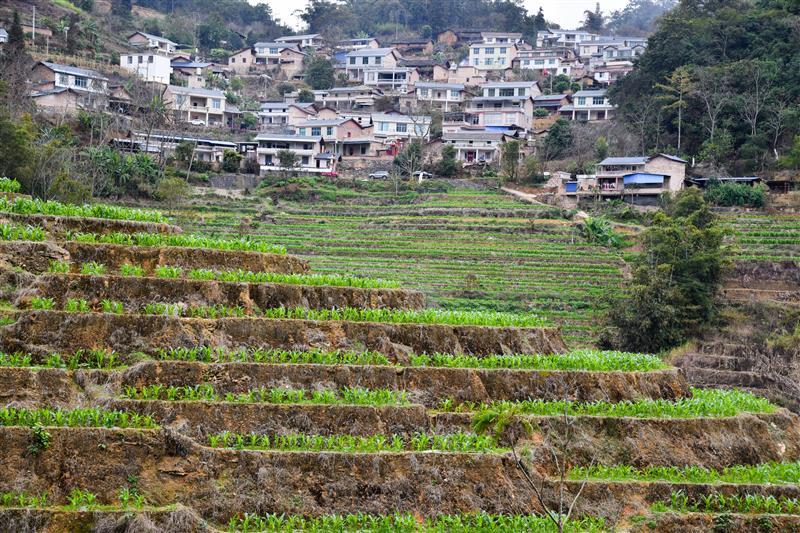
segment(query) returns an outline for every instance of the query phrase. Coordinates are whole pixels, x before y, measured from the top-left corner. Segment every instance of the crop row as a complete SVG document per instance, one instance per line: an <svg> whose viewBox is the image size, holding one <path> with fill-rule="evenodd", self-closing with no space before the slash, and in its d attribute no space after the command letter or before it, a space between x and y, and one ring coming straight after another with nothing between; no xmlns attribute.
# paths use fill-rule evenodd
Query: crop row
<svg viewBox="0 0 800 533"><path fill-rule="evenodd" d="M558 529L549 518L537 515L498 515L481 512L472 514L446 515L424 518L411 514L377 515L362 514L330 515L315 517L279 514L261 515L246 513L231 518L228 524L228 531L232 533L320 532L337 533L353 532L410 533L522 532L537 533L556 533ZM561 533L598 533L606 531L605 523L601 519L586 517L567 521Z"/></svg>
<svg viewBox="0 0 800 533"><path fill-rule="evenodd" d="M448 398L441 401L439 409L446 412L471 412L484 413L488 416L498 413L508 412L513 414L532 416L591 416L614 417L663 418L729 417L744 413L773 413L778 408L766 399L757 397L750 393L738 390L704 389L692 388L692 397L673 400L655 399L626 400L618 402L597 401L585 403L567 400L553 401L533 399L521 401L508 401L504 400L485 403L468 402L458 403Z"/></svg>
<svg viewBox="0 0 800 533"><path fill-rule="evenodd" d="M71 205L52 200L31 199L22 197L11 199L0 197L0 212L6 212L25 215L37 214L59 216L89 217L118 220L127 220L147 222L165 223L169 220L158 211L129 208L120 206L104 204Z"/></svg>
<svg viewBox="0 0 800 533"><path fill-rule="evenodd" d="M754 484L800 484L800 462L792 462L786 463L772 462L755 465L738 465L725 468L721 471L693 465L681 467L673 466L651 466L640 469L627 465L594 465L587 467L573 467L568 474L571 480L583 480L587 479L621 481L664 481L672 483L700 483L704 484L721 483Z"/></svg>
<svg viewBox="0 0 800 533"><path fill-rule="evenodd" d="M695 498L688 496L682 489L671 493L669 501L656 503L651 508L656 512L675 512L686 513L691 512L714 513L782 514L800 514L800 500L795 498L777 497L772 495L752 494L739 494L727 495L715 492Z"/></svg>
<svg viewBox="0 0 800 533"><path fill-rule="evenodd" d="M75 488L66 496L67 504L63 507L69 510L114 510L118 509L133 510L142 510L146 504L145 497L135 489L124 487L118 491L118 505L101 505L98 500L97 495L87 490ZM49 496L46 492L39 494L29 494L22 492L6 492L0 494L0 507L27 508L36 508L41 509L55 506L48 500Z"/></svg>
<svg viewBox="0 0 800 533"><path fill-rule="evenodd" d="M419 452L432 451L470 453L503 453L509 450L499 446L493 437L468 433L438 434L416 433L410 438L405 438L399 435L383 435L355 436L346 434L325 436L321 435L289 434L271 436L264 434L240 434L228 432L208 436L208 444L214 448L229 448L259 450L356 453L402 452L407 451Z"/></svg>
<svg viewBox="0 0 800 533"><path fill-rule="evenodd" d="M316 390L309 392L301 389L279 388L258 388L239 393L220 394L210 385L204 384L192 386L169 386L155 384L139 388L126 386L122 394L129 399L142 400L191 401L222 401L238 403L303 404L392 406L410 405L405 392L382 389L367 389L359 387L346 387L339 390Z"/></svg>
<svg viewBox="0 0 800 533"><path fill-rule="evenodd" d="M63 356L60 354L51 354L45 357L40 366L50 368L61 368L73 370L80 368L85 368L108 369L120 366L120 360L119 355L112 351L96 350L79 350L71 354ZM0 366L25 367L33 366L31 355L22 353L0 353Z"/></svg>
<svg viewBox="0 0 800 533"><path fill-rule="evenodd" d="M187 234L172 234L138 233L130 234L117 232L105 234L101 234L78 232L70 232L65 235L67 240L88 243L100 243L139 246L161 247L166 246L247 251L277 254L286 254L286 249L282 246L275 245L245 237L228 239Z"/></svg>
<svg viewBox="0 0 800 533"><path fill-rule="evenodd" d="M116 410L110 411L92 408L82 408L71 410L54 410L46 408L34 409L3 407L0 411L0 426L21 426L30 427L37 426L92 427L137 428L141 429L156 428L156 424L150 417Z"/></svg>

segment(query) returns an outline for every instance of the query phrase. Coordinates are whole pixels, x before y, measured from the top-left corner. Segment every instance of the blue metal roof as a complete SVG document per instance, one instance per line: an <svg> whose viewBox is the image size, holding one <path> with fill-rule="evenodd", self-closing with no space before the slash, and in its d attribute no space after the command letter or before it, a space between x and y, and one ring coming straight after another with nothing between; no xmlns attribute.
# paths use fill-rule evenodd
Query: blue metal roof
<svg viewBox="0 0 800 533"><path fill-rule="evenodd" d="M663 184L665 176L660 174L640 173L634 173L623 176L624 185L641 184Z"/></svg>

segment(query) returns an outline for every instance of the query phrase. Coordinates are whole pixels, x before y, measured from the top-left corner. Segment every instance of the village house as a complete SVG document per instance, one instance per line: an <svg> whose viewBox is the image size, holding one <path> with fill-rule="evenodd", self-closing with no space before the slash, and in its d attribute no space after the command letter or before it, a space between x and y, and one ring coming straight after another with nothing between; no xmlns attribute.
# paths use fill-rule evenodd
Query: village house
<svg viewBox="0 0 800 533"><path fill-rule="evenodd" d="M120 55L120 68L144 81L169 85L172 72L171 60L166 56L155 53L141 53L137 54L124 54Z"/></svg>
<svg viewBox="0 0 800 533"><path fill-rule="evenodd" d="M4 28L0 27L0 44L8 42L8 37L9 37L7 32Z"/></svg>
<svg viewBox="0 0 800 533"><path fill-rule="evenodd" d="M133 131L128 138L114 139L118 145L125 145L134 150L160 154L164 157L174 156L177 146L182 142L188 142L193 144L194 148L193 160L214 165L222 164L225 150L231 150L238 151L238 143L209 138L192 136L174 133L149 133Z"/></svg>
<svg viewBox="0 0 800 533"><path fill-rule="evenodd" d="M561 194L577 203L582 198L620 199L639 205L657 205L659 196L665 192L677 192L684 188L686 161L672 155L660 154L651 157L609 157L598 163L595 176L586 176L577 181L568 181L562 184Z"/></svg>
<svg viewBox="0 0 800 533"><path fill-rule="evenodd" d="M261 133L253 139L259 143L256 151L261 173L290 170L298 172L319 174L335 172L339 157L328 150L321 136L304 136L291 134L269 133ZM291 151L297 156L297 166L289 170L280 165L280 151Z"/></svg>
<svg viewBox="0 0 800 533"><path fill-rule="evenodd" d="M372 147L373 141L371 134L372 126L364 126L352 119L337 116L334 110L330 117L310 119L296 124L295 129L296 134L301 137L308 136L321 136L326 150L343 157L366 157L375 155L375 151Z"/></svg>
<svg viewBox="0 0 800 533"><path fill-rule="evenodd" d="M178 46L178 44L166 38L139 31L137 31L127 36L128 43L132 46L137 48L152 49L168 55L174 53Z"/></svg>
<svg viewBox="0 0 800 533"><path fill-rule="evenodd" d="M410 38L408 39L398 39L392 40L389 44L397 50L403 55L417 56L424 55L430 55L433 51L433 42L429 39L418 39Z"/></svg>
<svg viewBox="0 0 800 533"><path fill-rule="evenodd" d="M107 99L105 95L83 91L79 91L72 88L62 87L56 87L54 88L32 91L30 95L39 110L55 114L63 114L67 115L74 114L81 110L96 111L100 111L105 109L107 105Z"/></svg>
<svg viewBox="0 0 800 533"><path fill-rule="evenodd" d="M533 105L534 107L532 129L535 131L547 130L559 117L559 111L561 107L568 105L571 101L571 96L567 94L550 94L548 95L538 95L533 98ZM543 114L546 110L547 114Z"/></svg>
<svg viewBox="0 0 800 533"><path fill-rule="evenodd" d="M279 42L258 42L253 45L254 54L253 61L249 64L257 67L266 68L275 72L279 71L287 79L292 79L300 74L303 69L303 60L307 55L296 46L292 44ZM240 60L248 58L240 53L228 59L229 61L235 57ZM246 63L239 63L236 67L240 68Z"/></svg>
<svg viewBox="0 0 800 533"><path fill-rule="evenodd" d="M572 103L562 106L559 111L562 116L571 120L586 121L591 121L606 120L613 117L615 108L609 101L606 89L594 89L590 90L583 90L576 92L573 96Z"/></svg>
<svg viewBox="0 0 800 533"><path fill-rule="evenodd" d="M369 48L379 48L380 46L379 42L374 38L370 37L366 37L362 38L355 38L342 40L337 43L337 48L342 51L348 52L358 50Z"/></svg>
<svg viewBox="0 0 800 533"><path fill-rule="evenodd" d="M173 75L175 82L184 83L189 87L196 88L201 88L205 87L207 78L211 71L211 63L204 62L176 60L172 59L171 66L173 70Z"/></svg>
<svg viewBox="0 0 800 533"><path fill-rule="evenodd" d="M575 61L574 54L567 53L563 47L556 49L544 49L520 50L512 65L514 68L518 68L522 70L532 70L544 76L563 74L569 76L571 75Z"/></svg>
<svg viewBox="0 0 800 533"><path fill-rule="evenodd" d="M396 154L402 145L410 139L419 139L425 141L430 139L432 116L408 115L394 112L392 113L373 113L370 118L373 125L372 135L375 140L381 142L387 154Z"/></svg>
<svg viewBox="0 0 800 533"><path fill-rule="evenodd" d="M442 137L443 145L453 145L456 150L456 159L466 166L481 164L490 164L500 160L502 144L515 138L507 132L495 131L459 131L457 132L443 132Z"/></svg>
<svg viewBox="0 0 800 533"><path fill-rule="evenodd" d="M537 48L547 48L556 46L567 47L577 51L579 46L583 43L595 41L601 36L582 30L572 30L548 29L537 32L537 40L536 44Z"/></svg>
<svg viewBox="0 0 800 533"><path fill-rule="evenodd" d="M31 74L31 84L35 92L40 92L55 89L71 89L80 93L86 93L86 97L92 96L92 102L99 102L96 96L105 96L107 92L108 79L97 71L43 61L37 63L33 68Z"/></svg>
<svg viewBox="0 0 800 533"><path fill-rule="evenodd" d="M521 34L509 33L502 33L484 32L481 34L483 41L480 43L472 44L469 49L468 64L479 70L501 70L511 68L512 64L518 53L518 47L516 43L521 41Z"/></svg>
<svg viewBox="0 0 800 533"><path fill-rule="evenodd" d="M344 57L344 63L343 67L348 80L361 82L365 82L365 71L372 69L391 69L397 67L398 61L403 58L394 48L366 48L347 53Z"/></svg>
<svg viewBox="0 0 800 533"><path fill-rule="evenodd" d="M533 112L533 97L542 93L537 81L527 82L488 82L481 85L482 96L471 99L468 103L466 110L475 117L475 124L485 127L508 128L515 126L526 129L530 129Z"/></svg>
<svg viewBox="0 0 800 533"><path fill-rule="evenodd" d="M258 114L260 126L264 129L268 129L271 127L284 127L288 122L288 111L290 106L293 105L283 101L271 102L261 102Z"/></svg>
<svg viewBox="0 0 800 533"><path fill-rule="evenodd" d="M233 72L240 75L248 73L255 68L255 54L253 48L248 47L237 52L228 58L228 68Z"/></svg>
<svg viewBox="0 0 800 533"><path fill-rule="evenodd" d="M227 108L225 94L218 90L170 85L167 90L165 97L176 120L197 125L214 126L229 126L233 124L234 115L238 114L237 110Z"/></svg>
<svg viewBox="0 0 800 533"><path fill-rule="evenodd" d="M467 99L468 95L464 84L456 84L432 82L419 82L414 85L413 101L420 103L426 103L432 107L446 112L460 110L463 106Z"/></svg>
<svg viewBox="0 0 800 533"><path fill-rule="evenodd" d="M285 36L277 38L276 42L286 45L292 45L297 47L301 50L308 48L319 48L323 46L324 42L320 34L304 34L306 35Z"/></svg>
<svg viewBox="0 0 800 533"><path fill-rule="evenodd" d="M435 66L433 81L449 83L459 83L472 86L481 84L487 81L486 71L482 71L470 65L465 61L460 65L440 66Z"/></svg>
<svg viewBox="0 0 800 533"><path fill-rule="evenodd" d="M605 48L610 46L631 49L636 49L639 55L645 49L647 42L647 38L627 37L611 37L599 36L595 39L590 41L581 42L577 47L578 55L583 58L590 58L594 56L602 55Z"/></svg>
<svg viewBox="0 0 800 533"><path fill-rule="evenodd" d="M373 67L364 71L364 77L363 81L364 85L375 87L385 93L405 93L409 91L409 88L419 81L419 74L417 70L413 68L394 66L396 67Z"/></svg>
<svg viewBox="0 0 800 533"><path fill-rule="evenodd" d="M351 110L355 109L370 108L374 105L376 99L380 98L384 95L380 90L375 87L360 85L362 86L335 87L330 89L314 91L315 97L315 102L320 104L338 109Z"/></svg>
<svg viewBox="0 0 800 533"><path fill-rule="evenodd" d="M449 62L445 61L443 62L431 59L419 58L404 58L398 61L398 66L416 69L419 75L419 79L425 81L433 81L434 79L436 68L440 67L445 69L449 68Z"/></svg>
<svg viewBox="0 0 800 533"><path fill-rule="evenodd" d="M453 47L465 43L470 44L482 41L481 34L484 32L480 29L446 29L436 35L436 42L441 45Z"/></svg>

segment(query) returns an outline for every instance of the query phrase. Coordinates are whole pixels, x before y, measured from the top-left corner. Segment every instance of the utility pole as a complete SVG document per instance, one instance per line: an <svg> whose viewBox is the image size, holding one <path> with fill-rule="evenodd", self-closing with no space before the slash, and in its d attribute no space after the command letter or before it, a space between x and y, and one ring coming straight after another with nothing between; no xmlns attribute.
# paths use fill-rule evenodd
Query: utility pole
<svg viewBox="0 0 800 533"><path fill-rule="evenodd" d="M36 6L32 6L33 13L32 18L32 43L34 50L36 45L35 41L36 33Z"/></svg>

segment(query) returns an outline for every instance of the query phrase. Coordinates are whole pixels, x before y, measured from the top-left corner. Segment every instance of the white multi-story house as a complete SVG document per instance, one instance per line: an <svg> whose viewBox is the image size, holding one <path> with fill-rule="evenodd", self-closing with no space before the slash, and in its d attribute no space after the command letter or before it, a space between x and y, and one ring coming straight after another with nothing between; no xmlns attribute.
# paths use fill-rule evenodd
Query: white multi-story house
<svg viewBox="0 0 800 533"><path fill-rule="evenodd" d="M315 97L315 102L338 109L344 109L348 110L366 108L374 106L375 100L383 96L381 91L375 87L363 86L336 87L325 90L318 90L314 91Z"/></svg>
<svg viewBox="0 0 800 533"><path fill-rule="evenodd" d="M646 38L630 37L597 37L595 40L582 42L578 45L577 49L579 57L588 58L603 54L603 50L608 46L612 46L632 49L636 48L642 51L646 48L647 42Z"/></svg>
<svg viewBox="0 0 800 533"><path fill-rule="evenodd" d="M304 173L328 173L335 172L336 165L338 158L333 152L326 150L321 136L305 136L292 134L266 133L261 133L254 139L259 143L256 152L262 175L267 172L291 170ZM280 151L291 151L297 156L297 166L291 169L287 169L280 165Z"/></svg>
<svg viewBox="0 0 800 533"><path fill-rule="evenodd" d="M226 108L226 100L225 95L222 91L209 89L175 86L170 84L164 99L169 103L176 119L180 121L201 124L208 126L222 126L230 123L231 113Z"/></svg>
<svg viewBox="0 0 800 533"><path fill-rule="evenodd" d="M582 43L594 41L600 38L600 36L583 30L572 30L548 29L537 32L537 47L541 47L562 46L577 50Z"/></svg>
<svg viewBox="0 0 800 533"><path fill-rule="evenodd" d="M562 116L571 120L586 121L591 121L606 120L613 117L615 108L609 101L606 88L597 90L583 90L576 92L573 96L573 103L562 106L559 111Z"/></svg>
<svg viewBox="0 0 800 533"><path fill-rule="evenodd" d="M492 38L492 42L483 42L470 45L469 52L468 64L473 67L479 70L500 70L512 68L512 64L518 53L518 45L512 42L496 42L496 38Z"/></svg>
<svg viewBox="0 0 800 533"><path fill-rule="evenodd" d="M490 82L481 84L482 96L471 99L468 103L466 110L470 114L474 125L510 128L514 126L530 130L533 111L533 97L542 94L538 82L527 82Z"/></svg>
<svg viewBox="0 0 800 533"><path fill-rule="evenodd" d="M502 143L515 139L504 132L486 131L458 131L456 132L444 132L442 136L442 143L454 146L456 150L456 159L466 166L481 164L490 164L500 160Z"/></svg>
<svg viewBox="0 0 800 533"><path fill-rule="evenodd" d="M430 136L432 117L420 115L408 115L397 113L372 113L371 118L373 125L373 136L377 139L385 140L402 139L411 139L416 138L428 140Z"/></svg>
<svg viewBox="0 0 800 533"><path fill-rule="evenodd" d="M298 46L301 50L308 47L315 48L321 47L324 43L320 34L304 34L306 35L285 36L277 38L275 42Z"/></svg>
<svg viewBox="0 0 800 533"><path fill-rule="evenodd" d="M147 82L153 82L169 85L172 72L171 60L166 56L149 52L148 54L126 54L120 55L120 67L124 70Z"/></svg>
<svg viewBox="0 0 800 533"><path fill-rule="evenodd" d="M390 69L397 67L398 61L403 58L394 48L365 48L347 53L344 58L344 69L348 80L353 81L365 82L365 70Z"/></svg>
<svg viewBox="0 0 800 533"><path fill-rule="evenodd" d="M467 99L467 93L464 84L454 83L419 82L414 85L414 97L417 102L425 102L434 107L447 111L460 109L464 104Z"/></svg>
<svg viewBox="0 0 800 533"><path fill-rule="evenodd" d="M364 76L363 81L364 85L374 87L385 92L398 93L407 93L410 87L417 83L420 78L417 68L392 66L394 67L374 67L364 70Z"/></svg>
<svg viewBox="0 0 800 533"><path fill-rule="evenodd" d="M282 101L277 102L262 102L260 105L260 109L258 115L260 124L262 128L268 128L273 126L278 127L285 126L288 122L289 108L292 104Z"/></svg>
<svg viewBox="0 0 800 533"><path fill-rule="evenodd" d="M138 31L128 35L127 39L130 45L139 48L154 49L161 53L170 54L174 53L178 46L176 43L166 38L139 31Z"/></svg>
<svg viewBox="0 0 800 533"><path fill-rule="evenodd" d="M71 89L90 93L107 94L108 78L93 70L74 67L66 65L42 61L36 64L33 69L31 75L32 86L38 90L61 88Z"/></svg>
<svg viewBox="0 0 800 533"><path fill-rule="evenodd" d="M481 38L484 44L495 44L499 45L510 44L519 44L523 43L522 34L513 32L481 32Z"/></svg>
<svg viewBox="0 0 800 533"><path fill-rule="evenodd" d="M573 59L565 58L561 49L534 49L532 50L520 50L515 60L514 65L522 70L533 70L545 76L563 74L568 76L572 74L573 67L575 63Z"/></svg>
<svg viewBox="0 0 800 533"><path fill-rule="evenodd" d="M358 50L369 48L379 48L380 46L377 40L371 37L360 38L347 39L337 42L337 49L348 52Z"/></svg>

